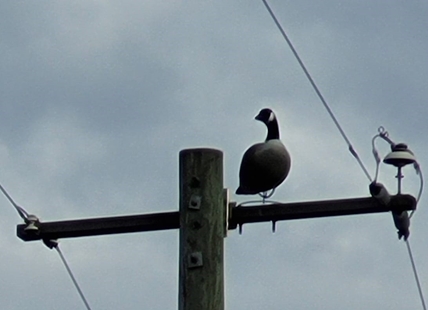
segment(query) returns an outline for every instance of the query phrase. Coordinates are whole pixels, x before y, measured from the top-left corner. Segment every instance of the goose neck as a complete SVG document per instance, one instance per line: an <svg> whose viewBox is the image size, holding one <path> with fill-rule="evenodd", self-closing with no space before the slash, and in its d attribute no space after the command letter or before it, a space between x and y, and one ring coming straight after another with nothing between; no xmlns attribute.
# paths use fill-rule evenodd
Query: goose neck
<svg viewBox="0 0 428 310"><path fill-rule="evenodd" d="M266 141L276 139L280 139L279 128L278 123L276 119L274 119L274 120L268 123L267 126L268 131L267 134Z"/></svg>

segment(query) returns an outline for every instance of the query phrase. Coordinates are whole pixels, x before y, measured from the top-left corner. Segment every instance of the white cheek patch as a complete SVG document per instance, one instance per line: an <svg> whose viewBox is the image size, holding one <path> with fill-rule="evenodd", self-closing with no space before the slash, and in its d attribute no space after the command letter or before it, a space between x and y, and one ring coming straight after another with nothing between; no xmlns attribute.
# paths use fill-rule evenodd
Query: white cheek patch
<svg viewBox="0 0 428 310"><path fill-rule="evenodd" d="M271 112L269 117L268 122L270 122L274 120L275 119L275 115Z"/></svg>

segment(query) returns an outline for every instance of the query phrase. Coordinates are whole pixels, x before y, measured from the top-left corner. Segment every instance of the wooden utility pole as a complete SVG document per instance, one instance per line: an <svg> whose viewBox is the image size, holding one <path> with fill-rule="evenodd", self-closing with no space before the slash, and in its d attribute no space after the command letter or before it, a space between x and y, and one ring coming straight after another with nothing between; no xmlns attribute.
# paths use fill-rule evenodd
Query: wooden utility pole
<svg viewBox="0 0 428 310"><path fill-rule="evenodd" d="M226 221L226 208L223 198L223 155L221 151L210 149L189 149L180 152L180 201L179 205L180 215L179 281L179 310L224 310L224 272L223 268L224 252L224 236Z"/></svg>

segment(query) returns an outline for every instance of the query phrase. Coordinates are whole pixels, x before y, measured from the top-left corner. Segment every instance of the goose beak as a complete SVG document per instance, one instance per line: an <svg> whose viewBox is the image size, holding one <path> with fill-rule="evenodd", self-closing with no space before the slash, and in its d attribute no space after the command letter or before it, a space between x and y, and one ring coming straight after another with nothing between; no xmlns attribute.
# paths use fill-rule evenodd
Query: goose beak
<svg viewBox="0 0 428 310"><path fill-rule="evenodd" d="M260 112L256 117L255 115L255 119L259 121L262 121L262 115L261 117Z"/></svg>

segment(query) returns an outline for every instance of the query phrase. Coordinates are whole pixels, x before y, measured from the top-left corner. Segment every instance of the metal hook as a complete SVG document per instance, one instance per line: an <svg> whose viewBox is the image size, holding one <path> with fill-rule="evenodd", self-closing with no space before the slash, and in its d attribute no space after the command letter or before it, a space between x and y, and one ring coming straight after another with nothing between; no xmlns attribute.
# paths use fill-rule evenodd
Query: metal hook
<svg viewBox="0 0 428 310"><path fill-rule="evenodd" d="M266 199L271 198L275 191L275 188L273 188L270 192L268 191L262 192L257 194L262 198L262 201L264 205L265 203Z"/></svg>
<svg viewBox="0 0 428 310"><path fill-rule="evenodd" d="M378 132L379 134L388 136L388 133L383 126L381 126L378 128Z"/></svg>
<svg viewBox="0 0 428 310"><path fill-rule="evenodd" d="M383 126L380 126L378 129L379 136L387 142L392 146L396 145L395 144L389 137L389 134Z"/></svg>

